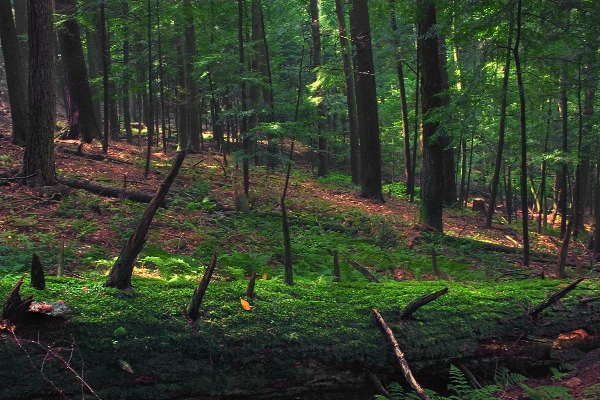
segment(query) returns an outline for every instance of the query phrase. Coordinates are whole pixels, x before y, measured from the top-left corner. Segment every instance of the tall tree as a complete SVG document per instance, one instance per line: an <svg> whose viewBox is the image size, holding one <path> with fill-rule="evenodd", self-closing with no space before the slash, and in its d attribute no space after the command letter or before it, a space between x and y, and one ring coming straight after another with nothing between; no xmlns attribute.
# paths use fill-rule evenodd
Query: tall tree
<svg viewBox="0 0 600 400"><path fill-rule="evenodd" d="M355 184L360 184L359 175L359 167L360 153L358 131L354 78L349 54L348 35L346 27L344 4L343 0L336 0L336 11L342 56L344 77L346 93L348 116L350 151L350 165L352 182Z"/></svg>
<svg viewBox="0 0 600 400"><path fill-rule="evenodd" d="M30 125L31 134L28 135L24 154L21 176L26 177L30 187L55 185L56 181L54 150L54 137L56 96L54 80L53 21L53 13L52 0L36 0L29 3L28 23L29 35L29 93Z"/></svg>
<svg viewBox="0 0 600 400"><path fill-rule="evenodd" d="M520 108L521 157L521 167L520 184L522 211L522 226L523 248L523 266L529 266L530 249L528 224L527 177L527 147L526 114L526 104L524 92L524 86L521 65L519 49L521 39L522 23L522 0L518 0L517 5L516 31L515 44L513 50L519 94Z"/></svg>
<svg viewBox="0 0 600 400"><path fill-rule="evenodd" d="M404 158L406 182L406 194L410 196L414 188L414 171L412 170L410 141L410 126L408 118L408 109L404 74L403 63L400 45L395 35L392 43L394 47L396 61L396 70L398 81L398 85L400 93L400 104L402 124L402 134L404 154ZM397 33L398 27L396 18L395 5L394 0L389 0L391 27L393 33Z"/></svg>
<svg viewBox="0 0 600 400"><path fill-rule="evenodd" d="M370 198L383 201L381 175L381 149L375 75L373 59L369 13L367 0L353 0L350 12L350 17L352 41L355 49L355 60L356 76L355 80L357 107L357 117L359 129L360 145L360 169L361 197Z"/></svg>
<svg viewBox="0 0 600 400"><path fill-rule="evenodd" d="M512 45L512 22L509 29L509 35L506 59L504 68L501 92L500 111L498 142L496 153L496 157L493 176L490 186L490 196L488 210L487 210L485 227L490 228L492 224L492 219L494 214L496 202L497 192L503 156L505 137L506 120L507 96L510 67L512 55L511 47Z"/></svg>
<svg viewBox="0 0 600 400"><path fill-rule="evenodd" d="M71 116L68 137L77 139L81 134L82 142L91 143L93 139L101 139L100 129L95 118L92 97L81 39L79 25L74 16L77 4L77 0L55 0L56 10L67 16L58 27L58 35L62 57L68 99L70 103L70 112Z"/></svg>
<svg viewBox="0 0 600 400"><path fill-rule="evenodd" d="M27 98L27 81L24 75L24 65L22 62L21 48L19 42L14 22L10 0L0 0L0 36L1 44L4 60L8 90L9 101L11 109L12 129L12 142L21 146L25 146L29 127L29 122Z"/></svg>
<svg viewBox="0 0 600 400"><path fill-rule="evenodd" d="M187 100L186 104L187 108L188 130L190 149L196 152L200 151L200 120L198 100L198 81L195 75L194 63L197 52L196 45L193 6L190 0L183 0L183 5L185 18L184 43L184 51L186 63L187 85Z"/></svg>
<svg viewBox="0 0 600 400"><path fill-rule="evenodd" d="M442 106L442 100L439 96L442 90L440 67L438 56L438 41L436 29L437 20L435 4L430 0L417 0L417 46L421 77L421 111L423 119L421 130L421 198L420 221L432 227L442 233L443 229L443 149L441 141L436 135L439 123L431 120L429 112Z"/></svg>
<svg viewBox="0 0 600 400"><path fill-rule="evenodd" d="M324 133L324 121L326 114L326 109L324 97L324 91L322 85L319 83L315 90L315 96L317 100L318 116L318 121L317 125L318 133L318 168L317 175L322 177L328 175L328 152L327 139ZM311 28L312 45L313 63L313 67L316 73L317 82L319 82L322 73L320 69L322 61L321 37L321 33L319 16L320 4L319 0L310 0Z"/></svg>

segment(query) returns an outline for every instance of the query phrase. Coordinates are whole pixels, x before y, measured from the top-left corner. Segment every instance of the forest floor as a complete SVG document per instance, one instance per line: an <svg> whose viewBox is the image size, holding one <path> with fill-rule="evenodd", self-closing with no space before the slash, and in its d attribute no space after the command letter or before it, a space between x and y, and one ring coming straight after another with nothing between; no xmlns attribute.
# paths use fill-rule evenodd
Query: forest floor
<svg viewBox="0 0 600 400"><path fill-rule="evenodd" d="M431 268L431 250L435 249L440 267L456 280L497 280L553 277L558 247L557 227L548 226L542 233L530 232L532 251L549 257L533 257L530 267L522 267L519 251L521 241L520 220L509 225L500 213L491 229L484 228L485 216L469 210L446 209L444 213L444 231L446 238L428 234L418 223L418 208L401 195L396 185L385 186L385 203L362 199L346 175L334 172L327 178L314 178L306 149L297 146L286 202L292 223L310 228L296 231L294 261L309 271L299 274L299 279L315 279L332 274L313 264L331 265L332 251L339 247L342 261L354 260L374 273L396 280L438 280ZM250 263L260 264L259 272L266 278L281 276L283 255L276 221L267 226L231 227L224 223L237 195L242 192L242 172L230 155L227 161L210 148L197 154L188 155L171 191L174 199L169 206L159 211L151 228L147 245L134 274L168 279L197 272L190 265L192 260L206 264L214 248L219 248L225 264L230 263L230 270L217 274L216 279L228 280L237 273L248 273ZM120 199L103 197L76 190L63 199L50 199L16 182L6 182L0 188L0 263L14 265L1 273L19 276L32 251L38 252L50 275L57 273L59 248L64 242L66 259L65 276L97 276L105 273L134 227L145 206ZM77 148L77 142L56 140L56 166L58 175L154 193L169 170L175 153L171 148L167 154L152 148L149 177L144 179L145 148L122 141L111 143L107 155L111 160L95 161L64 152L65 148ZM282 166L270 172L263 167L252 167L249 202L253 213L268 219L280 213L279 201L285 180ZM600 383L600 369L594 364L579 368L577 376L569 375L559 379L550 375L526 381L529 386L564 386L575 399L589 399L590 388L597 388ZM0 174L19 169L23 150L11 144L8 132L0 140ZM592 267L587 251L589 234L583 233L569 248ZM483 251L473 244L486 243L514 248L515 253ZM527 398L522 389L514 388L504 392L503 399ZM340 232L326 235L314 232L310 227L336 226ZM101 154L100 143L83 146L83 152ZM356 274L344 263L344 274L356 280ZM588 276L598 279L593 267ZM348 234L352 236L353 244L346 244ZM179 262L166 255L179 255ZM569 275L576 275L575 269L568 269Z"/></svg>

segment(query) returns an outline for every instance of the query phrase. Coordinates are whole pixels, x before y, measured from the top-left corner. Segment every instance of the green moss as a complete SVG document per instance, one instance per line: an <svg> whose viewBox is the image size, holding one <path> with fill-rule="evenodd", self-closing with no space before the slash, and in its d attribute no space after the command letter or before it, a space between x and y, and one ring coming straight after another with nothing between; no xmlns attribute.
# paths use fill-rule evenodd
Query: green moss
<svg viewBox="0 0 600 400"><path fill-rule="evenodd" d="M309 362L345 369L349 363L359 363L361 371L382 367L380 361L390 359L389 347L372 319L372 309L377 308L391 325L408 359L413 362L439 358L461 358L474 353L478 339L509 333L513 326L502 319L523 316L530 304L537 304L549 293L557 290L560 282L545 280L511 283L386 282L381 284L351 283L300 283L290 287L277 280L258 280L251 311L242 310L239 300L245 290L246 282L212 282L205 296L201 317L194 329L186 322L182 313L197 283L179 282L133 278L134 291L122 291L104 287L103 280L87 280L47 277L47 291L34 293L37 299L50 301L63 300L75 310L62 332L40 332L40 341L50 343L75 343L87 369L86 376L93 388L111 387L116 380L122 380L128 388L127 395L113 389L102 391L102 398L147 398L149 391L163 390L165 396L183 395L191 393L222 394L244 382L259 388L267 384L260 375L298 380L310 372ZM552 332L574 326L568 310L576 306L577 294L600 290L597 284L584 282L562 302L563 308L544 310L537 327ZM440 289L448 285L450 292L415 312L413 320L395 324L398 311L417 297ZM151 389L126 383L134 379L115 365L116 358L126 360L137 374L152 376L160 382ZM14 283L14 279L0 279L0 297L5 298ZM14 389L35 394L39 389L38 383L21 383ZM178 376L184 368L199 379L194 383L180 380ZM592 311L583 311L578 315L590 315L586 322L588 329L598 329ZM1 350L19 355L19 350L5 340ZM77 384L66 380L64 374L58 379L67 388ZM9 369L7 357L1 357L0 370ZM551 316L553 325L541 328ZM238 374L250 367L248 377ZM0 374L1 382L13 375ZM26 295L31 290L24 286L22 295Z"/></svg>

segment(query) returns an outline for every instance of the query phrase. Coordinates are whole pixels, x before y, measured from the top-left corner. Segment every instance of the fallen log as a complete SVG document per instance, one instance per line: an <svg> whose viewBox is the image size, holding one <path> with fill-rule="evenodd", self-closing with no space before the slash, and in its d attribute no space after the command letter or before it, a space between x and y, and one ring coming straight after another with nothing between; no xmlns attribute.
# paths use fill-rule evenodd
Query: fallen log
<svg viewBox="0 0 600 400"><path fill-rule="evenodd" d="M384 382L398 381L398 363L386 339L378 330L373 315L374 307L389 322L405 304L425 293L449 288L450 292L420 311L419 320L389 325L417 381L424 389L445 390L450 366L464 362L476 377L483 371L469 363L474 359L493 371L496 365L507 365L511 356L520 367L510 371L521 373L524 361L556 367L565 356L582 353L554 348L548 344L528 358L526 352L537 350L538 342L519 340L528 337L558 339L561 333L584 329L590 334L585 346L599 346L592 338L594 332L600 332L600 311L591 305L579 306L580 295L600 293L600 284L593 280L586 280L563 298L560 307L548 307L534 319L527 314L529 304L536 304L558 289L561 282L553 280L518 282L386 282L376 285L365 283L300 283L291 287L278 280L260 280L260 292L249 311L239 306L248 281L212 281L202 304L202 313L193 327L181 315L182 299L189 299L198 283L182 280L167 282L137 277L134 294L101 287L93 291L94 281L46 276L48 286L69 284L69 291L49 291L47 301L65 299L73 309L73 314L60 323L43 316L32 316L36 325L19 327L19 339L33 360L43 360L47 351L26 340L47 344L65 356L73 354L72 363L76 370L85 370L85 380L103 400L126 398L189 398L204 399L233 398L300 398L304 399L343 398L369 398L376 392L368 373L374 373ZM32 371L30 359L13 339L10 332L0 331L0 397L18 400L49 397L54 389ZM43 370L68 397L81 397L81 383L60 364L48 359ZM115 359L126 360L135 374L129 374L115 364ZM0 296L6 296L13 285L0 279ZM513 343L519 343L519 351L494 354L512 348ZM486 352L478 353L493 339Z"/></svg>
<svg viewBox="0 0 600 400"><path fill-rule="evenodd" d="M89 153L83 152L79 147L76 149L65 147L61 150L65 153L97 161L107 161L111 162L118 163L133 165L133 163L131 162L114 158L99 154Z"/></svg>
<svg viewBox="0 0 600 400"><path fill-rule="evenodd" d="M580 278L568 285L564 288L554 293L538 305L531 310L530 315L534 317L538 315L539 313L553 304L557 301L564 297L564 296L575 288L577 284L584 280L584 278Z"/></svg>
<svg viewBox="0 0 600 400"><path fill-rule="evenodd" d="M186 312L186 316L192 321L196 321L198 318L202 301L209 284L215 268L217 260L217 252L214 250L211 261L203 276L203 278L194 292L191 300Z"/></svg>
<svg viewBox="0 0 600 400"><path fill-rule="evenodd" d="M155 194L152 193L107 185L98 184L98 183L86 180L69 178L61 176L57 176L57 180L64 185L68 186L75 189L81 189L101 196L108 197L126 199L136 202L145 203L150 203ZM161 204L163 206L169 203L172 199L165 198Z"/></svg>

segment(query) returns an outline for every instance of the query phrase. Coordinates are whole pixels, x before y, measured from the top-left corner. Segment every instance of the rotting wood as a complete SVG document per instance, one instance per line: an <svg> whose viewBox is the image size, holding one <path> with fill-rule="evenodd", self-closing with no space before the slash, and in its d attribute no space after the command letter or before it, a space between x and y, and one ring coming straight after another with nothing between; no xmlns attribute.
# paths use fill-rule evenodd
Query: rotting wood
<svg viewBox="0 0 600 400"><path fill-rule="evenodd" d="M45 278L42 265L38 256L35 252L32 256L31 273L31 286L36 289L41 290L45 290Z"/></svg>
<svg viewBox="0 0 600 400"><path fill-rule="evenodd" d="M531 316L534 317L542 311L553 304L557 301L564 297L567 293L574 289L580 282L584 280L584 278L579 278L564 288L556 292L548 297L538 305L531 310L530 313Z"/></svg>
<svg viewBox="0 0 600 400"><path fill-rule="evenodd" d="M98 183L86 180L76 179L59 176L57 176L57 180L61 183L75 189L81 189L104 197L121 198L127 199L131 201L142 203L150 203L155 195L152 193L107 185L98 184ZM173 200L165 198L162 201L160 205L164 206Z"/></svg>
<svg viewBox="0 0 600 400"><path fill-rule="evenodd" d="M412 314L416 311L421 307L435 300L441 296L449 292L449 288L445 288L436 292L427 294L420 297L414 300L401 310L398 316L398 320L406 320L411 318Z"/></svg>
<svg viewBox="0 0 600 400"><path fill-rule="evenodd" d="M252 275L248 283L245 295L248 298L254 298L256 297L255 288L255 284L257 276L257 275L256 271L253 271Z"/></svg>
<svg viewBox="0 0 600 400"><path fill-rule="evenodd" d="M67 148L66 147L62 149L63 153L74 155L88 159L99 161L107 161L124 164L133 165L133 163L128 161L118 159L98 154L88 153L83 152L80 148L75 149Z"/></svg>
<svg viewBox="0 0 600 400"><path fill-rule="evenodd" d="M383 329L384 333L391 342L397 359L400 365L400 367L407 381L415 391L419 397L423 400L429 400L430 398L423 390L413 376L411 371L405 358L403 353L398 344L393 333L379 312L375 309L373 309L376 320L382 329Z"/></svg>
<svg viewBox="0 0 600 400"><path fill-rule="evenodd" d="M29 307L33 301L33 296L31 295L23 300L20 294L20 289L24 281L24 274L15 285L11 291L3 307L2 319L10 320L14 324L18 323L26 314Z"/></svg>
<svg viewBox="0 0 600 400"><path fill-rule="evenodd" d="M355 269L361 273L365 278L371 282L379 283L380 282L378 278L372 274L364 267L357 262L352 260L348 260L348 261L352 266Z"/></svg>
<svg viewBox="0 0 600 400"><path fill-rule="evenodd" d="M217 262L217 252L216 249L213 253L211 261L207 269L204 274L202 279L198 286L195 290L186 313L187 319L188 317L191 321L195 321L198 319L200 311L200 307L205 293L207 289L209 284Z"/></svg>

